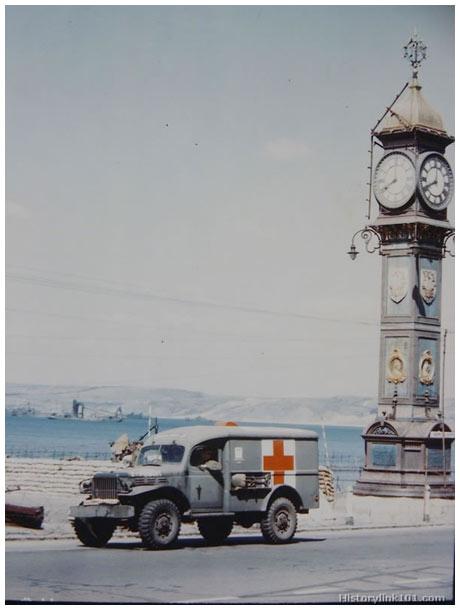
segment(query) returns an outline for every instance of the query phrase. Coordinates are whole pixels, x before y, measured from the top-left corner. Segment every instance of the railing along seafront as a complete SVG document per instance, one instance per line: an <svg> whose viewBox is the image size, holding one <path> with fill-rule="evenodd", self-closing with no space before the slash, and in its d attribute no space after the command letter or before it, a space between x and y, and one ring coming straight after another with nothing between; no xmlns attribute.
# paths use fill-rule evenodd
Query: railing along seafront
<svg viewBox="0 0 460 610"><path fill-rule="evenodd" d="M345 491L357 481L361 470L364 465L364 454L362 457L352 456L346 453L332 452L330 456L326 456L324 452L320 450L319 455L319 461L321 465L325 465L332 470L334 477L334 488L338 491Z"/></svg>
<svg viewBox="0 0 460 610"><path fill-rule="evenodd" d="M32 449L21 447L8 447L6 454L7 457L42 459L67 459L73 457L78 457L87 460L110 460L112 454L110 451L100 452L82 452L74 453L64 450L59 450L47 448L41 449Z"/></svg>

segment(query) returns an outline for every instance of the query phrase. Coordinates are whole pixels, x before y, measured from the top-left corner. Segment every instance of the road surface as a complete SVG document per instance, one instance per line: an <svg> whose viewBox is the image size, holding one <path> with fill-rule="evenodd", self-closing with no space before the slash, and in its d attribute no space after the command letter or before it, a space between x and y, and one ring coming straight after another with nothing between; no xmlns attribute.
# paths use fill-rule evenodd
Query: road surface
<svg viewBox="0 0 460 610"><path fill-rule="evenodd" d="M148 551L132 539L112 542L104 549L85 548L76 540L56 541L10 542L6 544L6 599L12 601L23 601L109 603L214 603L239 604L260 603L373 602L406 602L451 601L453 594L454 531L452 527L429 527L342 531L310 534L298 533L293 544L278 546L267 545L258 533L232 535L222 546L208 546L198 536L179 538L176 548L166 551Z"/></svg>

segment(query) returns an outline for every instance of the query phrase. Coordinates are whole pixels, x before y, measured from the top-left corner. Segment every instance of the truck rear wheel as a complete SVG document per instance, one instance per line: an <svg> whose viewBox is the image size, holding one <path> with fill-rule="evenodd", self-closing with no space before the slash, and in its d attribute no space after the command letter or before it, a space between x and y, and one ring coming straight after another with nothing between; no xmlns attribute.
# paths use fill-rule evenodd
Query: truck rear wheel
<svg viewBox="0 0 460 610"><path fill-rule="evenodd" d="M181 516L178 508L172 501L165 499L161 499L152 501L145 505L140 514L139 521L139 533L145 546L150 549L165 549L171 546L176 540L179 533L181 521Z"/></svg>
<svg viewBox="0 0 460 610"><path fill-rule="evenodd" d="M100 518L83 519L75 518L73 524L73 528L78 538L85 546L96 547L101 547L105 546L112 536L116 526L116 522L110 519Z"/></svg>
<svg viewBox="0 0 460 610"><path fill-rule="evenodd" d="M282 497L278 497L270 505L263 520L261 522L261 530L264 537L269 543L276 544L282 544L290 542L295 533L297 525L297 515L295 507L289 499Z"/></svg>

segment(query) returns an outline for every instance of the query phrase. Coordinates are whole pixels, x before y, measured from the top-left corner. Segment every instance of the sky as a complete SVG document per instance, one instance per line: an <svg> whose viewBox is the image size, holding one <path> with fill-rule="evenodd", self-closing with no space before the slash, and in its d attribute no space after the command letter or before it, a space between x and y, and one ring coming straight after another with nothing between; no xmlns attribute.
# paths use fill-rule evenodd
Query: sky
<svg viewBox="0 0 460 610"><path fill-rule="evenodd" d="M347 255L352 235L367 224L370 131L412 74L402 49L416 29L429 51L419 73L424 95L441 114L448 134L454 133L454 6L86 6L6 6L6 381L38 384L127 385L185 389L216 394L277 397L378 396L381 257L363 251L353 263ZM453 395L454 261L448 256L443 263L443 328L447 329L446 395ZM372 199L371 222L379 213ZM453 163L453 149L445 154Z"/></svg>

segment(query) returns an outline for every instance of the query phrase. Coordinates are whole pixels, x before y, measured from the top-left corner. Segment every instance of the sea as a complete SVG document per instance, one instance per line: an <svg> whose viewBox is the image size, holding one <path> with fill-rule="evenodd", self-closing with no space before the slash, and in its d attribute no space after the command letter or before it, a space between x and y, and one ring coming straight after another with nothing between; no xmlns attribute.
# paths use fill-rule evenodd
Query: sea
<svg viewBox="0 0 460 610"><path fill-rule="evenodd" d="M57 419L50 419L46 417L34 417L5 415L5 447L7 455L13 457L48 458L58 459L78 456L85 459L100 460L108 460L111 456L110 444L116 440L123 434L127 434L130 441L138 440L148 431L148 422L146 418L127 418L121 421L109 420L94 421L67 418ZM363 465L364 451L364 442L361 436L363 427L343 426L327 426L248 422L241 422L239 425L293 427L314 430L318 435L320 464L331 467L334 472L336 489L344 491L355 482ZM201 418L176 419L158 418L157 421L160 431L186 426L201 424L214 424L214 421Z"/></svg>

